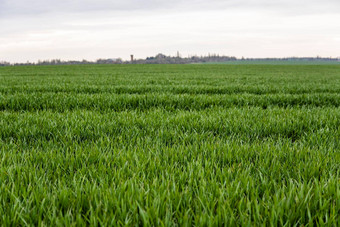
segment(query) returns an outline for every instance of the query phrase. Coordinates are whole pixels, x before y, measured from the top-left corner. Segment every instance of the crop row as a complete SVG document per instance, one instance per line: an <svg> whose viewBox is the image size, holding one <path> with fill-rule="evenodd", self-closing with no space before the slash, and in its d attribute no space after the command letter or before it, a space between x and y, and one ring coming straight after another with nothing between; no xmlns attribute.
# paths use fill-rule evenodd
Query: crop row
<svg viewBox="0 0 340 227"><path fill-rule="evenodd" d="M277 95L253 95L249 94L237 95L182 95L160 94L134 95L125 94L121 95L103 94L88 95L86 94L53 93L30 93L32 94L21 93L10 95L0 95L0 110L23 111L50 110L64 112L62 111L77 109L111 111L138 110L144 111L153 108L161 108L169 111L180 110L201 110L213 107L222 107L226 108L235 107L243 107L252 106L266 108L275 106L287 108L288 107L340 107L340 94L319 94L297 95L275 94Z"/></svg>
<svg viewBox="0 0 340 227"><path fill-rule="evenodd" d="M26 94L35 93L59 93L82 94L80 93L89 94L98 94L102 93L117 94L146 94L150 93L167 94L205 94L210 95L217 94L257 94L259 95L272 94L340 94L340 88L331 84L318 86L314 84L309 85L281 86L259 85L239 84L219 86L221 85L214 86L212 85L162 85L158 84L152 85L145 85L137 86L136 84L132 85L112 85L102 84L104 85L75 84L71 86L68 84L56 84L52 85L40 85L36 84L32 85L22 85L8 86L0 85L0 93L5 94L28 93Z"/></svg>
<svg viewBox="0 0 340 227"><path fill-rule="evenodd" d="M175 144L193 144L203 140L213 140L217 138L224 140L240 140L246 142L268 139L281 140L288 140L292 142L303 141L311 146L325 146L331 148L339 148L340 136L339 132L340 124L340 113L339 108L308 109L285 109L275 108L264 110L260 108L213 108L203 111L176 111L172 113L157 109L144 112L131 111L125 112L110 112L103 114L91 111L78 111L59 113L54 113L47 111L29 113L4 112L0 113L0 140L5 141L15 141L31 145L37 142L52 141L57 144L68 143L82 143L86 141L96 141L107 138L117 145L127 145L142 142L147 144L157 143L161 145L171 146Z"/></svg>

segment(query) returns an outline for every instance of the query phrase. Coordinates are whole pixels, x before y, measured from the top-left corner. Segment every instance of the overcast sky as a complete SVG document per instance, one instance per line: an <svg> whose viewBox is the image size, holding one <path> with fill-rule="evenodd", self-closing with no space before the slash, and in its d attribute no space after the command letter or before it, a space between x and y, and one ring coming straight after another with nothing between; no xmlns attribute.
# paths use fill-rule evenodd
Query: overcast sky
<svg viewBox="0 0 340 227"><path fill-rule="evenodd" d="M340 57L340 0L185 0L52 0L0 0L0 60L16 62L36 61L40 59L48 59L79 60L83 59L94 60L100 58L114 58L121 57L128 60L130 54L134 54L136 58L142 58L160 53L174 56L178 50L182 56L216 53L239 57L274 57L307 56Z"/></svg>

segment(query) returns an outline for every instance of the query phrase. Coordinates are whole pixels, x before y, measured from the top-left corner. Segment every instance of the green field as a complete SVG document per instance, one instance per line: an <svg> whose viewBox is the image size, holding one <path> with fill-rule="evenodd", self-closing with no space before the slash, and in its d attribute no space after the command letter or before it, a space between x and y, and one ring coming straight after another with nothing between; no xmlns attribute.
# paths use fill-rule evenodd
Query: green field
<svg viewBox="0 0 340 227"><path fill-rule="evenodd" d="M314 60L235 60L220 62L207 62L204 64L218 64L237 65L301 65L299 66L306 65L340 65L340 60L336 61L335 60L331 61L321 60L316 59Z"/></svg>
<svg viewBox="0 0 340 227"><path fill-rule="evenodd" d="M319 225L340 226L340 65L284 65L85 65L81 66L44 66L0 67L0 225L93 226L117 225L148 226L232 226L237 225L256 226L263 225L312 226Z"/></svg>

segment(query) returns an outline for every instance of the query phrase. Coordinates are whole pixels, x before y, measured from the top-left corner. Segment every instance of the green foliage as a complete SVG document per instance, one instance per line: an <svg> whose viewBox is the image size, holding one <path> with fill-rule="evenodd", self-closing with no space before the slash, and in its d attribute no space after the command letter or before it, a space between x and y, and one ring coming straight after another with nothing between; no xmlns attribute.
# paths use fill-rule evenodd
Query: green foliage
<svg viewBox="0 0 340 227"><path fill-rule="evenodd" d="M85 226L127 225L132 226L233 226L237 225L256 226L313 226L317 225L340 226L340 66L197 65L84 65L80 66L52 66L8 67L0 68L0 224L15 226Z"/></svg>

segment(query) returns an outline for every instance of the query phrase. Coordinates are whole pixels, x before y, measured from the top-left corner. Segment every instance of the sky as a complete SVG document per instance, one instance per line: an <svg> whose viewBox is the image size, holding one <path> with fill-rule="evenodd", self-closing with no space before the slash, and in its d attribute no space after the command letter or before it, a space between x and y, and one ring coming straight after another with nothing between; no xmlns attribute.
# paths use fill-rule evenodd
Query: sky
<svg viewBox="0 0 340 227"><path fill-rule="evenodd" d="M182 57L193 55L206 55L214 53L228 56L261 58L268 57L302 57L307 56L340 57L340 0L192 0L57 0L0 0L0 61L21 62L34 62L47 59L78 60L95 60L101 58L119 58L128 59L131 53L137 58L143 58L161 53L168 55L176 55L178 50Z"/></svg>

